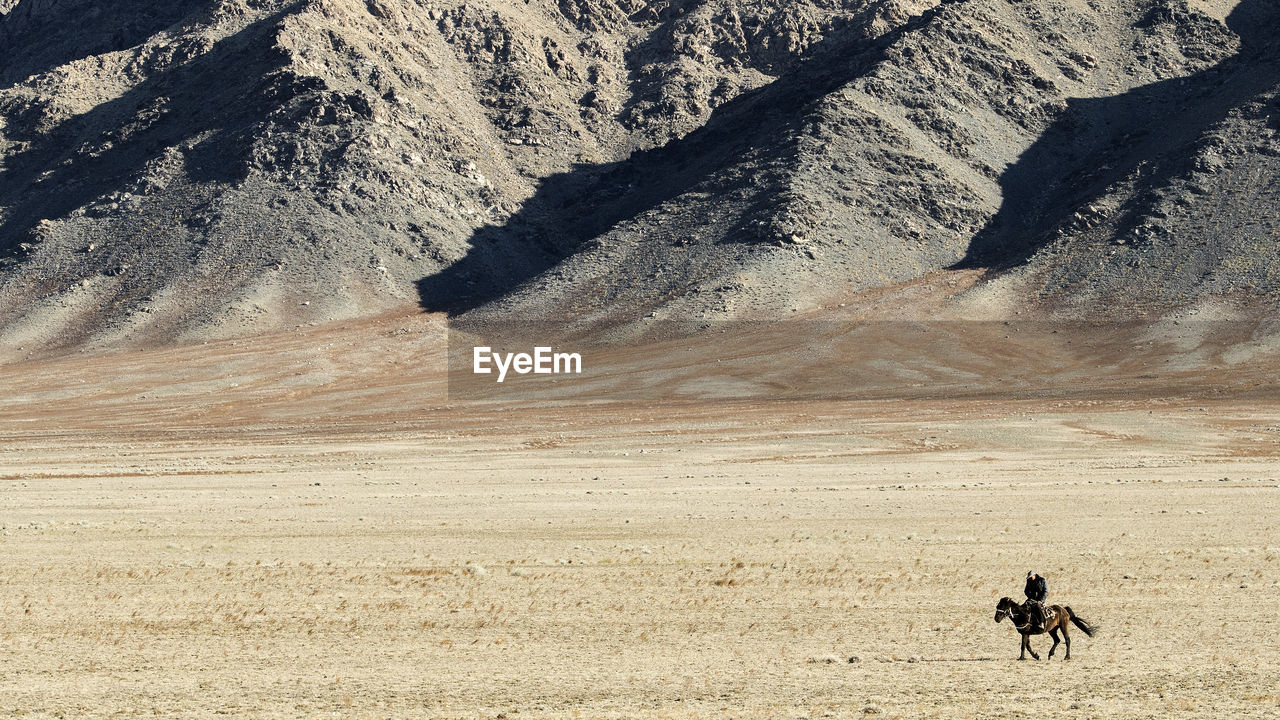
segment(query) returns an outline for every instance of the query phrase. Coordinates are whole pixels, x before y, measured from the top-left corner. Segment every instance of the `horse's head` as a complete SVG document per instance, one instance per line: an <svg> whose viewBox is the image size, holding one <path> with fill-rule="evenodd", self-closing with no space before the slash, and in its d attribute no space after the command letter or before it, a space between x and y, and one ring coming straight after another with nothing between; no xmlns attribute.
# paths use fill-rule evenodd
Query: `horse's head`
<svg viewBox="0 0 1280 720"><path fill-rule="evenodd" d="M1011 617L1011 609L1017 605L1008 597L1004 597L998 603L994 619L997 623L1001 622L1005 617Z"/></svg>

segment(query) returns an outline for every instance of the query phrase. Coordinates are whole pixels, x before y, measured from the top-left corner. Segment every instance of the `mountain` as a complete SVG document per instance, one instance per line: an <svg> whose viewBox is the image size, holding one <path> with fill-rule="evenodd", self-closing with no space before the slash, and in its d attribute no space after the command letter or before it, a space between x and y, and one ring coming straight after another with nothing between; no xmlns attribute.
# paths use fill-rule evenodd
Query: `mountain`
<svg viewBox="0 0 1280 720"><path fill-rule="evenodd" d="M170 3L6 0L0 8L0 335L6 343L48 348L189 341L371 313L406 303L478 317L542 317L619 324L649 316L680 318L775 317L950 270L975 270L983 280L957 300L1084 316L1162 311L1212 298L1271 304L1276 293L1279 138L1276 3L1263 1L848 0L484 0L480 2L313 0L180 0Z"/></svg>

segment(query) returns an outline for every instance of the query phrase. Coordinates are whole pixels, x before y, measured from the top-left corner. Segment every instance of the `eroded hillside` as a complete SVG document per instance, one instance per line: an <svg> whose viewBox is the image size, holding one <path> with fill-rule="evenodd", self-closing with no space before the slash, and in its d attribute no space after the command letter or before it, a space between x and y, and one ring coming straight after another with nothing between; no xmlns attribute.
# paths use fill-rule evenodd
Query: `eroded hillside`
<svg viewBox="0 0 1280 720"><path fill-rule="evenodd" d="M200 339L364 313L415 301L428 309L619 322L654 315L680 318L773 316L954 267L986 268L1003 297L1086 313L1119 307L1174 305L1213 295L1268 296L1275 291L1278 161L1273 3L1163 0L1096 4L1034 0L871 1L559 0L456 2L197 0L169 3L20 0L0 5L0 318L7 343L29 347Z"/></svg>

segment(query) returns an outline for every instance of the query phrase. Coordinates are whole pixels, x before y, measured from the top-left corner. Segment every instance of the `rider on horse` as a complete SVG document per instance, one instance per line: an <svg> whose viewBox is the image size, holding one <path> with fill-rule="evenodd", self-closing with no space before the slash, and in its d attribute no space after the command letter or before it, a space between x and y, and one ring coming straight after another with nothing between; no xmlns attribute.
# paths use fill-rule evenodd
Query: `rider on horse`
<svg viewBox="0 0 1280 720"><path fill-rule="evenodd" d="M1044 604L1047 597L1047 580L1033 571L1028 571L1026 583L1024 590L1027 600L1024 606L1028 613L1029 621L1034 628L1042 629L1047 617L1047 613Z"/></svg>

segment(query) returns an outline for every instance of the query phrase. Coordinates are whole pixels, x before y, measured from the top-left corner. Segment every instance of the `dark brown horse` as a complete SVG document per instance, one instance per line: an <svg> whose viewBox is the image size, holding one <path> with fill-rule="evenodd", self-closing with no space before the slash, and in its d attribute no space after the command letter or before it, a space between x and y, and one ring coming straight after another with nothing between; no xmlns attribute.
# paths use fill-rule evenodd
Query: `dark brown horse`
<svg viewBox="0 0 1280 720"><path fill-rule="evenodd" d="M994 618L997 623L1008 617L1021 635L1021 652L1019 660L1025 660L1025 654L1029 651L1034 659L1039 660L1039 655L1031 648L1029 639L1031 635L1049 632L1054 642L1048 654L1050 659L1060 642L1058 635L1059 629L1066 646L1065 659L1069 660L1071 643L1067 627L1073 623L1088 636L1094 636L1096 628L1075 615L1069 606L1052 605L1045 607L1047 618L1041 627L1033 626L1027 609L1007 596L999 601Z"/></svg>

